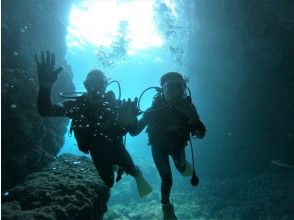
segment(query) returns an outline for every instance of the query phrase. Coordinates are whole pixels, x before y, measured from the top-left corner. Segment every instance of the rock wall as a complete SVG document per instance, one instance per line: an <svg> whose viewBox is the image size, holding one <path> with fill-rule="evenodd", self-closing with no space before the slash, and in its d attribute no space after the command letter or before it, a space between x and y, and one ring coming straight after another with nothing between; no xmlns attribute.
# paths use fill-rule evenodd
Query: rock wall
<svg viewBox="0 0 294 220"><path fill-rule="evenodd" d="M294 114L294 92L293 87L294 83L293 70L294 51L293 38L294 31L293 20L294 2L288 0L276 1L266 0L260 1L250 0L246 1L220 0L218 1L196 1L194 7L190 9L191 16L195 16L194 21L199 21L194 27L194 31L189 43L190 53L191 84L193 88L192 92L201 117L206 124L208 132L205 141L195 141L195 145L199 146L197 152L200 172L205 176L219 177L241 175L245 173L258 173L284 170L288 173L289 169L278 168L270 162L277 159L289 164L294 165Z"/></svg>
<svg viewBox="0 0 294 220"><path fill-rule="evenodd" d="M36 71L36 66L34 62L34 54L40 54L40 51L49 49L55 52L57 65L64 67L64 71L60 73L59 78L53 89L53 101L57 102L61 100L57 95L60 91L74 91L74 87L72 81L72 73L70 67L65 60L66 46L65 42L67 18L70 7L70 1L64 0L37 1L27 0L22 1L16 0L2 0L2 21L1 25L2 35L2 77L1 81L2 115L2 171L2 190L6 190L16 184L27 175L40 169L53 160L63 143L68 119L64 118L43 118L38 114L37 107L37 97L38 87Z"/></svg>

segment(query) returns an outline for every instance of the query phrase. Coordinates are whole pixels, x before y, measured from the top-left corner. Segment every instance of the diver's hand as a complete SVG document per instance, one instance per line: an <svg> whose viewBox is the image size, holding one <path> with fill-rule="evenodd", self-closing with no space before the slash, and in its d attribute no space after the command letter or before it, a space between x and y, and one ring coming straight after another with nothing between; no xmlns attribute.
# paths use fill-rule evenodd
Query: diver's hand
<svg viewBox="0 0 294 220"><path fill-rule="evenodd" d="M55 54L52 52L51 54L49 50L47 50L46 55L46 57L44 51L41 51L41 61L40 63L37 55L35 55L35 61L37 66L38 76L39 86L45 88L51 88L56 81L58 77L58 73L59 73L64 69L61 67L55 70Z"/></svg>
<svg viewBox="0 0 294 220"><path fill-rule="evenodd" d="M204 124L199 120L198 121L194 123L192 127L193 127L192 130L192 136L196 137L200 139L203 139L206 133L206 128Z"/></svg>
<svg viewBox="0 0 294 220"><path fill-rule="evenodd" d="M118 120L119 123L122 127L127 128L136 124L138 120L137 119L138 114L139 116L139 111L137 107L138 98L135 98L134 101L131 101L131 99L125 100L122 102L119 113Z"/></svg>

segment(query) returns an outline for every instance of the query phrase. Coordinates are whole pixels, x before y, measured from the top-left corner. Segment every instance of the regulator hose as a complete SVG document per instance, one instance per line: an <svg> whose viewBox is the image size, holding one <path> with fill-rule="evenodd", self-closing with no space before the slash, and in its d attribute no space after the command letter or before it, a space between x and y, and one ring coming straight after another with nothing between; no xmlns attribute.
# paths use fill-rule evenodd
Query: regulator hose
<svg viewBox="0 0 294 220"><path fill-rule="evenodd" d="M155 89L158 93L162 92L162 88L154 86L150 87L149 87L144 90L139 97L138 102L138 106L137 106L139 110L140 113L149 112L160 110L167 107L169 105L166 105L162 107L158 108L145 111L141 110L141 100L143 96L145 93L146 92L151 89ZM186 95L188 102L192 103L191 92L188 86L186 86L187 92L188 90L188 95Z"/></svg>
<svg viewBox="0 0 294 220"><path fill-rule="evenodd" d="M192 143L191 138L189 139L191 150L192 159L193 171L192 176L190 182L192 186L197 186L199 183L199 179L196 174L194 160L194 156L193 147Z"/></svg>
<svg viewBox="0 0 294 220"><path fill-rule="evenodd" d="M59 93L59 96L66 99L77 99L82 95L86 93L87 92L63 92ZM121 100L121 87L119 81L115 80L112 81L107 84L107 88L110 84L117 83L119 91L119 94L118 99ZM78 96L75 96L76 95Z"/></svg>
<svg viewBox="0 0 294 220"><path fill-rule="evenodd" d="M141 100L143 96L145 93L146 92L151 89L155 89L158 93L161 92L162 92L162 88L154 86L150 87L149 87L144 90L139 97L137 107L139 109L139 113L143 113L147 112L156 111L166 107L166 106L159 108L145 111L141 110Z"/></svg>

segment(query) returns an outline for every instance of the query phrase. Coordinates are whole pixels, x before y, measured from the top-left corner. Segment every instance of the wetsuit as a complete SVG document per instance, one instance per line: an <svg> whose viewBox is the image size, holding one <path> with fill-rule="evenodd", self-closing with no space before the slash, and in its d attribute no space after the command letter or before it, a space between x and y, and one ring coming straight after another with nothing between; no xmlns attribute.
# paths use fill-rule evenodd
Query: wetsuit
<svg viewBox="0 0 294 220"><path fill-rule="evenodd" d="M146 133L147 132L149 138L149 142L151 146L153 159L161 178L161 188L162 204L166 204L169 203L169 198L172 185L172 175L169 160L169 156L171 156L177 169L181 173L185 171L186 165L186 158L184 149L190 137L190 132L193 134L196 130L205 133L205 128L202 122L199 120L191 124L189 123L189 119L166 102L165 98L161 95L158 95L154 98L152 106L143 114L143 118L139 122L141 129L147 125ZM196 112L196 107L192 104L194 107Z"/></svg>
<svg viewBox="0 0 294 220"><path fill-rule="evenodd" d="M78 144L84 145L82 151L85 152L89 151L93 160L95 166L100 176L107 186L111 188L114 183L114 177L113 164L117 165L123 168L124 171L132 176L138 176L139 172L127 150L123 144L123 137L126 133L128 129L121 128L117 122L118 103L115 99L114 94L110 92L105 94L103 97L98 95L90 100L86 94L76 100L68 100L64 102L56 104L52 104L51 97L51 89L40 88L38 98L38 110L41 116L64 116L73 119L72 126L78 126L87 136L83 139L84 143L78 143L82 140L77 140Z"/></svg>

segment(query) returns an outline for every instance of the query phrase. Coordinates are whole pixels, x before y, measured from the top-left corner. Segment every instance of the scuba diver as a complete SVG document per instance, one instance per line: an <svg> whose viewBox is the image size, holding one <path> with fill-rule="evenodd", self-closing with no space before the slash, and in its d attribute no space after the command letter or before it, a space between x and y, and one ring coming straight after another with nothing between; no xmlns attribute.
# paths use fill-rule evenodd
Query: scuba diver
<svg viewBox="0 0 294 220"><path fill-rule="evenodd" d="M133 136L137 135L147 126L146 132L148 136L154 162L161 178L161 201L164 218L170 219L175 219L174 208L170 200L170 195L172 184L172 174L169 160L169 156L171 156L174 162L176 169L184 176L192 176L191 183L194 186L198 184L199 180L195 172L193 158L193 172L191 165L186 161L185 148L189 140L191 144L190 133L193 137L202 139L205 135L206 129L204 125L200 120L196 108L193 104L190 96L186 94L187 87L186 82L182 75L176 72L168 72L161 77L160 82L161 88L157 87L149 87L157 89L157 93L154 97L151 107L144 112L142 117L137 124L137 128L133 130L129 133ZM148 90L149 88L144 91L140 97L139 102L144 92Z"/></svg>
<svg viewBox="0 0 294 220"><path fill-rule="evenodd" d="M116 99L112 91L106 92L106 88L108 84L107 78L103 72L99 70L93 70L89 72L84 83L87 92L82 95L57 104L52 104L51 97L51 90L58 77L58 73L62 71L62 67L55 70L55 55L48 50L46 55L42 50L41 55L41 62L36 54L35 59L37 66L39 86L38 103L38 111L41 116L64 116L72 119L71 129L74 133L79 149L85 153L90 153L95 166L101 178L108 187L112 189L114 182L114 166L116 165L123 169L128 174L135 178L140 196L145 196L153 190L147 182L138 168L134 163L130 155L123 144L123 136L133 128L137 121L136 100L133 102L129 99L123 102Z"/></svg>

